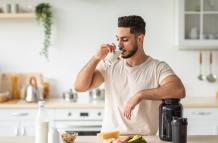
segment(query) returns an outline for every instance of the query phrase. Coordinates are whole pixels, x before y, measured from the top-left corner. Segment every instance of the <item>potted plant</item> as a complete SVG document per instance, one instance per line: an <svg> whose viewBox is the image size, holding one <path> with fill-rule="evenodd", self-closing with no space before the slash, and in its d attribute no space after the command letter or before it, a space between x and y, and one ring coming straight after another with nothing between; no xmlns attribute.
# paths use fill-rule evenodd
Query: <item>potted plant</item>
<svg viewBox="0 0 218 143"><path fill-rule="evenodd" d="M50 39L51 41L51 34L52 18L52 12L51 7L49 3L41 3L36 6L35 11L36 17L39 22L43 24L44 30L44 38L43 47L40 52L40 55L44 56L48 61L48 50L50 46L51 42Z"/></svg>

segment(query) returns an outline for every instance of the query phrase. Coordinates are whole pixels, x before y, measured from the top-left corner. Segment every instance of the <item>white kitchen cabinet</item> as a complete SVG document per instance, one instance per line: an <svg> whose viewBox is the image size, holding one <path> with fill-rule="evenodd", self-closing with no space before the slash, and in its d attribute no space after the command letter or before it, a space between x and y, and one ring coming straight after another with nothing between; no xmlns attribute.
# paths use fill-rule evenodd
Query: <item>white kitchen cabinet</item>
<svg viewBox="0 0 218 143"><path fill-rule="evenodd" d="M178 45L180 49L193 50L198 50L202 49L205 50L218 49L218 1L216 0L176 0L177 9L177 19L176 17L177 25L176 29L177 41L177 45Z"/></svg>
<svg viewBox="0 0 218 143"><path fill-rule="evenodd" d="M19 122L14 121L0 120L0 136L18 136L19 134Z"/></svg>
<svg viewBox="0 0 218 143"><path fill-rule="evenodd" d="M37 109L0 109L0 116L1 114L0 123L0 136L34 136L35 130L35 122L37 114ZM48 111L48 115L50 120L54 120L54 110L50 109Z"/></svg>
<svg viewBox="0 0 218 143"><path fill-rule="evenodd" d="M21 121L20 132L20 136L34 136L35 132L35 122L33 121L23 121L22 123Z"/></svg>
<svg viewBox="0 0 218 143"><path fill-rule="evenodd" d="M186 118L188 118L188 126L187 131L188 135L218 135L218 109L216 108L185 108L184 111L184 115L182 115Z"/></svg>

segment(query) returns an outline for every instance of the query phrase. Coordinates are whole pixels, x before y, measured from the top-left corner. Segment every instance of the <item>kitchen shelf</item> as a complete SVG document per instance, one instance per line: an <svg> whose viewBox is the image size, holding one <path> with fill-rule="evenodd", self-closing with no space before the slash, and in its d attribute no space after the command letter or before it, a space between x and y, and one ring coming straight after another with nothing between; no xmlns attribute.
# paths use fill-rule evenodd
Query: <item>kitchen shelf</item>
<svg viewBox="0 0 218 143"><path fill-rule="evenodd" d="M2 18L7 19L14 19L21 18L28 19L32 19L36 17L35 14L36 13L22 13L12 14L8 13L10 14L6 13L8 14L4 13L1 13L0 15L0 19L4 19Z"/></svg>
<svg viewBox="0 0 218 143"><path fill-rule="evenodd" d="M177 19L176 17L177 23L176 30L177 35L176 42L177 47L182 50L218 50L218 28L217 30L218 22L218 1L216 0L178 0L176 1L177 5Z"/></svg>

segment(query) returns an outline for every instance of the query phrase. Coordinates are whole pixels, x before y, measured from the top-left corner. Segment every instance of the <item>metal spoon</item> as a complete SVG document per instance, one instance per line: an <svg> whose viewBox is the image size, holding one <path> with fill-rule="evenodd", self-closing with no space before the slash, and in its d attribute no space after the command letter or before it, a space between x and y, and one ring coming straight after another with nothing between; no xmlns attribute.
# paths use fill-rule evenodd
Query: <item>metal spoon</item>
<svg viewBox="0 0 218 143"><path fill-rule="evenodd" d="M212 72L212 66L213 60L212 62L213 58L212 51L210 51L209 60L210 65L209 66L209 75L207 77L208 82L214 83L215 81L216 83L216 77L217 79L216 74L215 76Z"/></svg>
<svg viewBox="0 0 218 143"><path fill-rule="evenodd" d="M200 72L198 76L198 79L202 81L203 79L204 81L206 77L202 74L202 52L200 50L199 57L199 72Z"/></svg>

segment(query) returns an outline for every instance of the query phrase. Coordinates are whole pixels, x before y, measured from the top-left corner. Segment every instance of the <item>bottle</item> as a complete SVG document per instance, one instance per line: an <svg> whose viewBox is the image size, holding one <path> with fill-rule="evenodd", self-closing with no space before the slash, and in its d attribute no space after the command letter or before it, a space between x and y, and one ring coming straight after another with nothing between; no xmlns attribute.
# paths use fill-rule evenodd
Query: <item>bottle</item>
<svg viewBox="0 0 218 143"><path fill-rule="evenodd" d="M174 117L171 123L172 125L172 143L186 143L187 141L187 124L188 126L187 118L182 118Z"/></svg>
<svg viewBox="0 0 218 143"><path fill-rule="evenodd" d="M47 81L43 81L42 84L42 95L44 99L48 98L49 94L49 82Z"/></svg>
<svg viewBox="0 0 218 143"><path fill-rule="evenodd" d="M38 104L39 108L38 106L38 110L36 122L35 138L35 143L47 143L48 141L48 123L49 125L48 117L45 107L44 103L46 102L44 101L39 101Z"/></svg>
<svg viewBox="0 0 218 143"><path fill-rule="evenodd" d="M51 127L49 128L48 137L48 143L59 143L59 134L57 128L53 127Z"/></svg>
<svg viewBox="0 0 218 143"><path fill-rule="evenodd" d="M13 75L9 78L11 78L11 82L12 92L12 98L15 99L20 99L20 96L17 88L18 84L18 75Z"/></svg>
<svg viewBox="0 0 218 143"><path fill-rule="evenodd" d="M174 116L175 117L182 117L182 105L179 103L180 99L166 99L164 100L163 100L159 108L159 136L161 140L168 141L172 141L172 127L171 122Z"/></svg>
<svg viewBox="0 0 218 143"><path fill-rule="evenodd" d="M218 92L217 90L215 97L216 95L216 100L218 100Z"/></svg>

